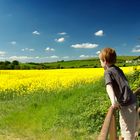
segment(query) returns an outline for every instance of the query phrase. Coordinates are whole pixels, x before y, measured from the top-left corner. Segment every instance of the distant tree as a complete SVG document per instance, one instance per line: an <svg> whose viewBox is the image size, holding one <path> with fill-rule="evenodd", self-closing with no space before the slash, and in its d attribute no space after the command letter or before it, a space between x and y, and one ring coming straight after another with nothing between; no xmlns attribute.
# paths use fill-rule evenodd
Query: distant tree
<svg viewBox="0 0 140 140"><path fill-rule="evenodd" d="M13 61L12 61L11 65L11 69L20 69L19 61L15 60Z"/></svg>
<svg viewBox="0 0 140 140"><path fill-rule="evenodd" d="M0 68L1 70L5 69L5 63L1 61L0 64Z"/></svg>
<svg viewBox="0 0 140 140"><path fill-rule="evenodd" d="M8 61L3 62L6 64L4 65L7 65L12 64L10 63L12 62Z"/></svg>
<svg viewBox="0 0 140 140"><path fill-rule="evenodd" d="M11 62L10 61L6 61L4 62L5 68L6 69L11 69Z"/></svg>
<svg viewBox="0 0 140 140"><path fill-rule="evenodd" d="M11 62L13 63L11 64L15 65L19 65L19 61L15 60Z"/></svg>

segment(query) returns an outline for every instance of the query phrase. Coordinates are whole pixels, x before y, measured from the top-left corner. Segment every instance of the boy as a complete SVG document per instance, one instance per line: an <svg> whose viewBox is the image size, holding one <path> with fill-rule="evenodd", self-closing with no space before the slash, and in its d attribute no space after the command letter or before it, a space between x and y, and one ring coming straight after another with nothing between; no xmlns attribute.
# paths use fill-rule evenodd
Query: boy
<svg viewBox="0 0 140 140"><path fill-rule="evenodd" d="M104 73L106 89L110 99L113 108L119 108L119 119L121 131L121 134L124 140L133 140L135 139L136 125L137 119L136 102L136 98L132 91L131 90L128 84L128 82L122 70L118 67L114 65L116 62L116 53L114 49L110 48L105 48L100 52L99 57L101 64L105 71Z"/></svg>

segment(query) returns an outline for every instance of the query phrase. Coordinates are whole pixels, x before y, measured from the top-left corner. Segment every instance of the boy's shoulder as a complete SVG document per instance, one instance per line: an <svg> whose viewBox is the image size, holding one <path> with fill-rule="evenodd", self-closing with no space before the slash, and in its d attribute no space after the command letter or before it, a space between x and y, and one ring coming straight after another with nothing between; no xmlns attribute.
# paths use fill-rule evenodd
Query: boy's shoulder
<svg viewBox="0 0 140 140"><path fill-rule="evenodd" d="M108 74L116 76L122 74L122 70L118 67L114 65L110 67L105 71L105 74Z"/></svg>
<svg viewBox="0 0 140 140"><path fill-rule="evenodd" d="M114 65L110 66L107 70L109 72L118 72L122 71L120 68Z"/></svg>
<svg viewBox="0 0 140 140"><path fill-rule="evenodd" d="M113 65L113 66L108 67L105 72L108 73L113 72L111 71L116 71L117 67Z"/></svg>

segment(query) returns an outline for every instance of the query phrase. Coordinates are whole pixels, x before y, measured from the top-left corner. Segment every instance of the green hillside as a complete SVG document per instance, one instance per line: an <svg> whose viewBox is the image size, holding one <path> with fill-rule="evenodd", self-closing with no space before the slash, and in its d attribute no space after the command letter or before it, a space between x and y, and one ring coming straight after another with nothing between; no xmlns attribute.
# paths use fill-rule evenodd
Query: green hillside
<svg viewBox="0 0 140 140"><path fill-rule="evenodd" d="M21 63L15 60L12 62L7 61L3 62L0 62L0 69L58 69L75 68L92 68L101 67L100 63L99 58L92 58L88 59L80 60L75 60L65 61L63 60L55 62L36 63L31 62L29 63ZM118 56L117 59L117 64L115 65L121 66L125 66L140 65L140 56Z"/></svg>
<svg viewBox="0 0 140 140"><path fill-rule="evenodd" d="M92 68L101 67L100 62L98 58L90 58L92 59L79 60L65 61L61 61L49 63L44 63L44 65L48 68ZM117 65L120 66L124 66L139 65L140 63L140 58L137 56L118 56L117 61Z"/></svg>

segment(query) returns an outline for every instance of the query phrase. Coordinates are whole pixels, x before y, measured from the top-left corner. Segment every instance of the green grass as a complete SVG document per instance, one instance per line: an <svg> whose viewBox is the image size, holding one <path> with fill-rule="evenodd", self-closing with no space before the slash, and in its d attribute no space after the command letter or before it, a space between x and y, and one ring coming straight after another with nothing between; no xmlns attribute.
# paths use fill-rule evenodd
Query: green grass
<svg viewBox="0 0 140 140"><path fill-rule="evenodd" d="M110 106L110 102L108 98L107 94L105 90L104 82L102 79L95 83L85 84L78 84L74 87L70 89L61 90L57 91L52 91L51 93L47 93L43 91L37 91L36 93L23 96L15 96L14 98L10 95L14 94L9 92L10 96L6 94L4 98L0 97L0 139L4 140L9 138L10 140L18 138L22 139L31 140L53 140L51 139L60 140L83 140L97 139L97 136L100 131L102 125L108 108ZM139 72L135 72L135 81L133 76L128 77L131 85L136 87L139 80Z"/></svg>
<svg viewBox="0 0 140 140"><path fill-rule="evenodd" d="M50 140L51 138L65 140L66 138L71 140L76 139L83 139L92 137L95 133L99 132L102 123L104 119L106 110L109 106L109 102L106 94L103 87L103 80L94 84L93 83L84 85L78 84L72 89L62 90L58 92L54 91L51 93L45 93L41 91L37 91L37 93L32 94L24 96L21 96L6 100L1 98L0 107L0 130L1 134L8 135L12 134L13 135L22 138L29 138L29 139L33 138L36 140L43 139Z"/></svg>

